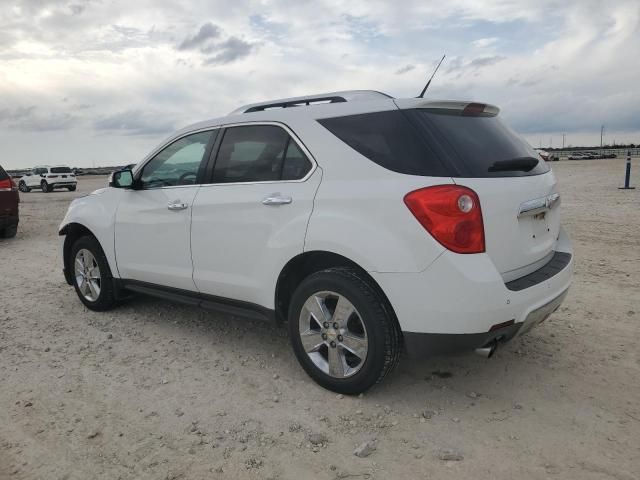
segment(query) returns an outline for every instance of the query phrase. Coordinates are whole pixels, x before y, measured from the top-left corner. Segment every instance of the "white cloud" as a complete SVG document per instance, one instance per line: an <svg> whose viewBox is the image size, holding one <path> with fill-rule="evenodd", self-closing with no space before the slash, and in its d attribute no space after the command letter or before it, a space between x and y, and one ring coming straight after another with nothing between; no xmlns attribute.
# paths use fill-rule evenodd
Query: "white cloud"
<svg viewBox="0 0 640 480"><path fill-rule="evenodd" d="M640 92L636 87L640 64L631 60L640 57L640 5L637 1L555 0L454 0L450 2L407 0L400 10L395 2L364 0L317 0L312 3L289 0L236 0L229 2L204 0L78 1L68 4L52 0L25 0L17 7L5 3L0 6L0 147L13 166L32 164L40 160L44 146L37 140L46 127L47 134L87 139L66 150L62 140L45 153L62 161L81 165L88 160L87 146L119 135L119 163L135 162L171 128L229 112L240 104L274 98L345 89L374 88L398 96L416 96L444 51L449 56L429 89L431 97L468 98L498 104L508 121L531 138L571 132L596 133L603 122L611 133L640 132ZM97 162L115 163L108 150L96 149Z"/></svg>
<svg viewBox="0 0 640 480"><path fill-rule="evenodd" d="M484 38L481 38L476 40L472 42L472 46L473 45L479 48L483 48L488 47L493 45L499 40L498 37L488 37Z"/></svg>

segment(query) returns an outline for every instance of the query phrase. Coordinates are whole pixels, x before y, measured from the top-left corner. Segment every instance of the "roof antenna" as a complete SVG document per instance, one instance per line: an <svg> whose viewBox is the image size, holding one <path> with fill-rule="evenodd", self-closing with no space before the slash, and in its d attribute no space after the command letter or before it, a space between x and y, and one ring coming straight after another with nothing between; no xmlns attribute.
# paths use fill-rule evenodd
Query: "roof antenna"
<svg viewBox="0 0 640 480"><path fill-rule="evenodd" d="M431 82L439 68L446 56L446 54L443 56L439 62L430 78L418 97L415 98L423 98L425 93L430 85Z"/></svg>

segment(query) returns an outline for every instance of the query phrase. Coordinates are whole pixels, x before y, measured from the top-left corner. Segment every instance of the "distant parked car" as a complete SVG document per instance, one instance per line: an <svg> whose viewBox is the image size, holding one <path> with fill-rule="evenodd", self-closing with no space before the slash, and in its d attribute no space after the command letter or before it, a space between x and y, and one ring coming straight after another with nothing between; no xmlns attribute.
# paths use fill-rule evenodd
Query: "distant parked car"
<svg viewBox="0 0 640 480"><path fill-rule="evenodd" d="M569 160L580 160L588 158L581 153L571 153L568 157Z"/></svg>
<svg viewBox="0 0 640 480"><path fill-rule="evenodd" d="M536 149L537 152L543 160L548 161L549 159L549 154L547 151L539 149Z"/></svg>
<svg viewBox="0 0 640 480"><path fill-rule="evenodd" d="M16 236L19 219L19 195L17 187L12 178L11 178L0 165L0 237L9 238Z"/></svg>
<svg viewBox="0 0 640 480"><path fill-rule="evenodd" d="M613 158L617 158L617 155L614 153L611 153L603 155L603 158L609 158L609 159Z"/></svg>
<svg viewBox="0 0 640 480"><path fill-rule="evenodd" d="M76 177L71 168L67 166L37 166L27 173L20 179L18 187L20 191L25 193L29 192L34 188L40 189L44 192L51 192L56 188L66 188L70 191L75 191L77 184Z"/></svg>

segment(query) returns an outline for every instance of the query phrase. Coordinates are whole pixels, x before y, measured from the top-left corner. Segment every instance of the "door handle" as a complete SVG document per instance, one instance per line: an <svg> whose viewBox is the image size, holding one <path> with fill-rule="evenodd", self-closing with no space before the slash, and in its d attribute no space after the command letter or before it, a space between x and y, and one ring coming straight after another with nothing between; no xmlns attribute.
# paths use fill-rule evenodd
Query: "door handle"
<svg viewBox="0 0 640 480"><path fill-rule="evenodd" d="M184 203L180 203L180 202L181 201L178 200L171 202L167 205L168 210L175 211L183 210L187 208L188 208L188 204Z"/></svg>
<svg viewBox="0 0 640 480"><path fill-rule="evenodd" d="M277 205L292 204L292 197L288 196L283 196L277 192L266 197L262 201L262 205Z"/></svg>

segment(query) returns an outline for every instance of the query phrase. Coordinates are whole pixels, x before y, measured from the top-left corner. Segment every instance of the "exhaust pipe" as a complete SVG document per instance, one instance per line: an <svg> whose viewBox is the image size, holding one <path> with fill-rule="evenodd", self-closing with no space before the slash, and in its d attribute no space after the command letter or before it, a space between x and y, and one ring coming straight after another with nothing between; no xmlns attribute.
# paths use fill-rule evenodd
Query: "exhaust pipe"
<svg viewBox="0 0 640 480"><path fill-rule="evenodd" d="M489 343L485 346L480 348L475 349L475 353L487 359L491 357L494 353L497 348L498 343L496 342L498 341L494 339Z"/></svg>

